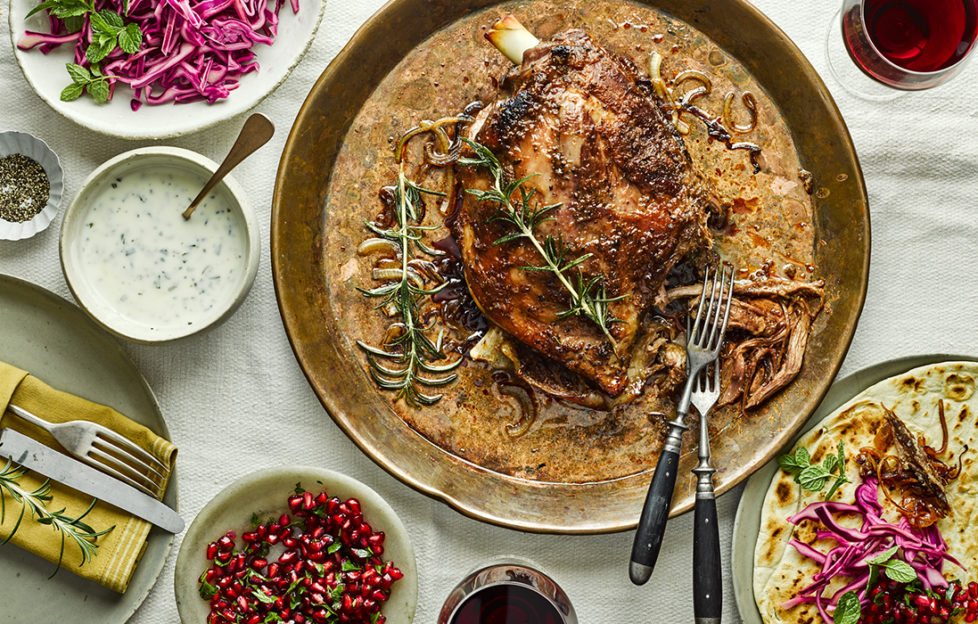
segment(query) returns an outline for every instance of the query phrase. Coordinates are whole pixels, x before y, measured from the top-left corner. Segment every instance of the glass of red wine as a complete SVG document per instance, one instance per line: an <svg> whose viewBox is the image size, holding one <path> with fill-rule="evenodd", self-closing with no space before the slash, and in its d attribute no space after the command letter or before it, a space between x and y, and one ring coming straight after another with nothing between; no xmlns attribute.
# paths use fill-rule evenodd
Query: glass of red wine
<svg viewBox="0 0 978 624"><path fill-rule="evenodd" d="M829 33L826 48L830 69L834 76L847 91L865 99L879 100L892 99L902 92L931 88L946 82L961 70L974 47L978 30L978 0L843 0L842 9L836 16Z"/></svg>
<svg viewBox="0 0 978 624"><path fill-rule="evenodd" d="M576 614L566 594L550 577L535 569L530 562L506 558L477 569L464 578L450 593L438 617L437 624L578 624Z"/></svg>

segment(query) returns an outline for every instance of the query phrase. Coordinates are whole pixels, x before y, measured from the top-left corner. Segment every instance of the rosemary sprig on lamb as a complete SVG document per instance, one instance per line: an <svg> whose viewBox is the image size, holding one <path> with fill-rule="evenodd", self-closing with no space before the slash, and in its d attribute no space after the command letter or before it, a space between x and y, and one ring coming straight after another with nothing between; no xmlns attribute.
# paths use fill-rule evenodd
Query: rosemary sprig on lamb
<svg viewBox="0 0 978 624"><path fill-rule="evenodd" d="M614 343L608 326L621 320L610 315L608 304L628 296L608 297L602 276L585 278L579 266L594 254L588 253L572 258L560 233L546 235L541 239L534 231L538 226L554 219L548 214L563 204L542 205L535 197L536 188L527 189L525 183L537 174L533 174L520 179L507 181L502 166L491 150L473 140L462 138L474 150L475 156L459 159L459 165L486 168L494 180L488 190L466 189L478 200L498 204L500 210L492 219L512 225L517 230L500 238L492 244L499 245L523 238L531 243L543 260L543 265L527 265L520 268L525 271L544 271L554 274L572 298L569 307L558 314L558 320L580 315L592 321Z"/></svg>

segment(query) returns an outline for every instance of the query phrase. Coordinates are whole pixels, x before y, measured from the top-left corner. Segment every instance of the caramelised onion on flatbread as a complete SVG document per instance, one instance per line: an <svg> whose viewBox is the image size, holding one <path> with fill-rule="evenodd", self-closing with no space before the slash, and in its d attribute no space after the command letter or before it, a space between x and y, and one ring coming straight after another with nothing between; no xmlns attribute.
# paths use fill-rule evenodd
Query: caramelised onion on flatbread
<svg viewBox="0 0 978 624"><path fill-rule="evenodd" d="M946 564L943 571L946 577L967 581L978 576L978 530L970 528L976 514L976 452L965 452L966 447L978 450L978 396L975 392L978 362L947 362L914 369L871 386L827 417L798 441L795 448L804 447L811 453L811 464L820 464L826 455L837 452L839 441L843 442L846 456L845 473L849 481L841 486L831 500L852 503L861 479L856 457L860 449L880 446L879 431L894 427L889 420L895 415L914 439L921 435L927 445L940 449L944 436L939 412L942 402L947 428L947 446L938 457L949 466L961 465L961 472L942 486L949 512L934 523L948 544L948 550L968 571ZM822 620L814 604L799 604L785 609L785 604L811 583L822 567L812 559L802 555L788 542L794 538L824 552L835 545L829 540L816 538L816 522L802 522L795 526L786 520L824 497L825 492L806 491L785 470L778 470L763 501L760 534L755 548L753 585L755 601L765 624L816 624ZM896 505L904 503L896 492L889 498L881 492L879 498L885 520L896 523L901 515ZM843 513L837 516L839 524L857 530L861 524L857 516ZM835 578L823 592L830 595L846 585L848 578ZM891 434L888 444L897 445Z"/></svg>

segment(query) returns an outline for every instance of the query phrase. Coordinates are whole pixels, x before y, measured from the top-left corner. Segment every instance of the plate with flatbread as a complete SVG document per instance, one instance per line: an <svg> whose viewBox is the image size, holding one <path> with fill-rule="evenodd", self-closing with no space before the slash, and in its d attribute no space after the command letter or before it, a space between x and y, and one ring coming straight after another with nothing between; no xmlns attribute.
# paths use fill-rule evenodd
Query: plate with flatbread
<svg viewBox="0 0 978 624"><path fill-rule="evenodd" d="M736 602L744 624L852 624L868 622L969 622L978 619L978 537L969 527L978 509L975 480L978 475L978 361L970 356L927 355L902 358L877 364L836 381L797 439L748 481L737 512L732 549L732 575Z"/></svg>

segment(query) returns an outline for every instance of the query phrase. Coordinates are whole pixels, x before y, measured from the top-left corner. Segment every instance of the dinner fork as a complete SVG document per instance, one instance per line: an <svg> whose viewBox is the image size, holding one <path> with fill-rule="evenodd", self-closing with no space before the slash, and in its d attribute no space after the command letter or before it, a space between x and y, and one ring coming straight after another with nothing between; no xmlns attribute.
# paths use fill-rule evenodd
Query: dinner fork
<svg viewBox="0 0 978 624"><path fill-rule="evenodd" d="M133 487L153 497L158 497L162 492L167 467L159 460L129 440L108 428L96 423L78 420L61 423L52 423L42 419L18 406L11 404L6 408L20 418L50 433L63 448L79 459Z"/></svg>
<svg viewBox="0 0 978 624"><path fill-rule="evenodd" d="M720 550L713 476L716 471L711 465L707 415L720 396L720 361L715 361L699 372L691 394L691 402L699 414L699 428L698 465L691 471L698 476L694 516L693 563L693 596L695 624L720 624L722 608L722 592ZM727 307L731 304L728 298Z"/></svg>
<svg viewBox="0 0 978 624"><path fill-rule="evenodd" d="M629 571L630 580L637 585L644 584L650 578L661 547L662 539L674 489L681 448L682 433L688 429L684 421L688 414L694 382L702 369L707 365L717 360L728 320L734 272L732 268L711 269L707 267L695 317L692 321L687 317L686 349L687 355L687 381L678 402L675 420L668 422L669 430L655 470L641 514L633 543Z"/></svg>

